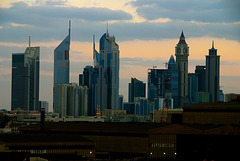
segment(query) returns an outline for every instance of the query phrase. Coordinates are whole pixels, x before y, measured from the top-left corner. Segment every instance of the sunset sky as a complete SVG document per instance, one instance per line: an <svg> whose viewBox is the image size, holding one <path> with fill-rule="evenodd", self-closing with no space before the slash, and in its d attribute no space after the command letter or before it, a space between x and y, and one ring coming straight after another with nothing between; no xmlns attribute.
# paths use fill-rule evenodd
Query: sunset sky
<svg viewBox="0 0 240 161"><path fill-rule="evenodd" d="M12 53L23 53L28 45L28 38L31 34L31 46L40 46L40 100L49 102L50 110L52 110L53 72L53 51L58 45L68 34L68 20L72 21L71 34L70 59L70 82L78 82L78 76L86 65L92 65L92 38L94 33L96 38L96 46L98 51L98 41L102 35L106 32L108 23L108 30L111 36L115 36L120 49L120 94L124 95L124 100L127 101L127 88L132 76L147 83L147 70L154 65L160 68L165 68L164 63L168 61L171 55L175 54L175 47L183 30L187 42L189 46L189 72L194 72L196 65L205 65L205 57L212 46L213 40L221 60L220 71L220 86L224 93L240 93L240 0L190 0L89 0L7 0L9 1L0 0L0 105L0 109L11 110L11 61Z"/></svg>

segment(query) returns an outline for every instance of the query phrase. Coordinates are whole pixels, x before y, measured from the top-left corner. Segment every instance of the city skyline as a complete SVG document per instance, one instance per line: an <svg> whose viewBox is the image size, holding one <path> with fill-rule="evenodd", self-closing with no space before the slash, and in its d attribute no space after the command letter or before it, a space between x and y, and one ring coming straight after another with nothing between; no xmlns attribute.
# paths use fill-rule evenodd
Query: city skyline
<svg viewBox="0 0 240 161"><path fill-rule="evenodd" d="M240 49L239 31L240 19L233 13L238 12L233 6L232 14L227 14L228 20L224 17L221 19L216 15L209 18L217 18L214 20L209 20L207 16L192 15L192 19L186 16L174 18L159 12L159 17L152 17L153 13L145 13L148 7L158 8L160 3L152 4L139 0L134 2L130 1L125 1L106 4L108 1L99 2L95 4L91 1L88 3L77 4L72 1L62 4L52 1L52 6L50 3L40 4L35 3L28 4L21 2L16 3L6 9L2 2L0 10L3 14L2 21L0 24L0 48L1 52L0 57L1 66L0 67L1 101L0 108L5 108L10 110L11 82L11 53L23 52L27 45L28 34L32 36L32 46L41 46L40 69L40 100L45 100L49 102L51 112L52 110L53 60L53 51L66 34L67 23L70 18L72 21L72 29L70 59L71 63L70 68L70 82L78 82L78 76L86 65L92 65L92 35L95 34L97 38L106 31L107 21L109 24L109 30L110 34L116 36L120 49L120 85L119 94L124 94L124 100L127 101L127 88L131 77L135 77L147 84L147 69L155 65L159 68L164 69L164 63L168 61L170 56L174 54L175 47L178 42L180 33L183 30L189 46L189 73L194 72L196 65L205 65L205 55L208 55L208 51L211 47L212 40L214 40L216 49L221 57L220 76L220 86L224 93L228 93L232 92L239 93L240 73L235 70L240 68L240 58L238 53ZM27 17L23 19L16 15L27 8L24 15L27 11L35 13L32 16L43 18L47 14L43 14L43 6L47 6L45 11L53 10L52 15L58 17L51 24L49 19L40 22L45 24L45 26ZM102 13L103 17L96 16L91 19L85 15L77 17L73 14L82 14L85 8L94 13ZM73 11L65 16L60 14L59 16L53 15L59 13L59 7L66 5L65 10L73 9ZM230 12L223 5L224 1L220 1L216 7L225 11ZM170 10L174 8L161 4ZM169 25L177 26L167 29ZM139 4L145 4L144 8ZM206 10L210 12L208 6ZM98 49L97 42L95 47ZM47 32L44 35L43 31Z"/></svg>

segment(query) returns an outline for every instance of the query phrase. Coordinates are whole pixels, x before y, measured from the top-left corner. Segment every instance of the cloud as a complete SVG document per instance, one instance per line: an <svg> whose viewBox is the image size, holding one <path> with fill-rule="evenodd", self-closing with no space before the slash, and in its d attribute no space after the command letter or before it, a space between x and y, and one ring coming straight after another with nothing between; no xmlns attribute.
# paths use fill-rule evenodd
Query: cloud
<svg viewBox="0 0 240 161"><path fill-rule="evenodd" d="M240 5L240 1L236 0L231 0L227 1L223 0L211 0L213 1L205 0L194 0L190 1L186 0L170 0L172 1L166 0L147 0L149 1L141 0L137 0L129 3L136 8L136 12L141 16L148 20L152 20L160 18L168 18L174 20L194 21L201 22L240 22L240 11L239 9Z"/></svg>
<svg viewBox="0 0 240 161"><path fill-rule="evenodd" d="M121 20L128 20L133 19L131 15L121 10L111 10L107 8L97 8L93 7L89 8L80 8L71 6L63 7L55 7L51 5L35 6L28 6L26 3L22 2L16 2L18 3L14 3L12 7L8 8L1 8L0 15L1 13L0 21L1 19L1 24L3 24L7 22L12 22L22 24L28 24L38 26L43 26L41 27L52 25L56 25L56 22L59 21L66 19L75 19L91 21L98 21Z"/></svg>

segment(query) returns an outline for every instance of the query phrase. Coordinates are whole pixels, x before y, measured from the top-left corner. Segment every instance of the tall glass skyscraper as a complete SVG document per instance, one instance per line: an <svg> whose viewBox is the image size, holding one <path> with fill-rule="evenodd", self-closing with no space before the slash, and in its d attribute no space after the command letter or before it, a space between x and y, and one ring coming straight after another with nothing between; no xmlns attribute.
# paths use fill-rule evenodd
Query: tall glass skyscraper
<svg viewBox="0 0 240 161"><path fill-rule="evenodd" d="M63 83L68 84L69 82L69 63L70 63L69 59L70 41L70 26L71 21L69 21L69 33L67 37L55 48L54 53L54 84L59 83Z"/></svg>
<svg viewBox="0 0 240 161"><path fill-rule="evenodd" d="M40 63L39 59L40 51L40 47L30 47L30 39L29 41L29 47L26 48L25 53L17 54L12 54L12 89L11 110L20 109L26 110L29 111L39 111L39 79L39 67Z"/></svg>
<svg viewBox="0 0 240 161"><path fill-rule="evenodd" d="M99 51L99 77L101 78L105 78L106 82L101 82L103 80L99 80L99 81L98 85L100 82L103 86L106 83L107 85L107 92L103 92L108 95L107 96L107 106L105 107L101 107L101 109L107 108L108 109L118 109L119 86L119 47L117 43L115 41L115 37L113 36L109 36L108 30L100 39Z"/></svg>

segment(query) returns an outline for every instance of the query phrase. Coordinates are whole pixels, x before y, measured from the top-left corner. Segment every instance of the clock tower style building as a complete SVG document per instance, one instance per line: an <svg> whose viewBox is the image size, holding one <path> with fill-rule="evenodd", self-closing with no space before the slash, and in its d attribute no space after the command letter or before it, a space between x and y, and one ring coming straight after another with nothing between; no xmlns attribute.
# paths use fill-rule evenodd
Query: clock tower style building
<svg viewBox="0 0 240 161"><path fill-rule="evenodd" d="M179 74L178 81L178 98L179 106L181 106L182 107L184 103L187 99L188 89L188 64L189 48L187 43L186 43L183 31L182 31L179 42L178 43L175 48L176 64L177 69Z"/></svg>

